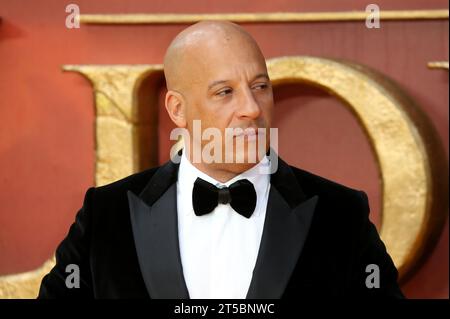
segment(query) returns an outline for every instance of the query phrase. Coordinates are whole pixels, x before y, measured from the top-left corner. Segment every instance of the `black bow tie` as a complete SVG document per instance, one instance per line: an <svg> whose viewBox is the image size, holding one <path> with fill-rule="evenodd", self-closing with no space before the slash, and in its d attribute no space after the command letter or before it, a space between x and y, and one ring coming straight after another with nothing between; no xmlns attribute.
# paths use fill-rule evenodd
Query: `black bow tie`
<svg viewBox="0 0 450 319"><path fill-rule="evenodd" d="M192 196L193 207L196 215L199 216L207 214L214 210L218 203L225 204L229 203L234 210L246 218L250 218L256 206L256 194L254 186L249 180L245 179L239 180L235 182L228 187L218 188L212 184L200 178L197 178L194 184Z"/></svg>

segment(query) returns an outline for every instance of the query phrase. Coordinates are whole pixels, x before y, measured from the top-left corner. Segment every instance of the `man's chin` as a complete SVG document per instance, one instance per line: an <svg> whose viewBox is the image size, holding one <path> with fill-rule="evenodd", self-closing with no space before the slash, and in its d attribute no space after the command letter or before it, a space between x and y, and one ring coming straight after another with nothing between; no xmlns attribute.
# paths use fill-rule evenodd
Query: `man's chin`
<svg viewBox="0 0 450 319"><path fill-rule="evenodd" d="M225 170L238 174L246 171L257 165L264 157L265 153L259 154L242 154L239 158L239 156L234 157L231 161L226 161L223 163L215 163L216 166L219 166Z"/></svg>
<svg viewBox="0 0 450 319"><path fill-rule="evenodd" d="M250 169L259 163L223 163L221 164L215 164L216 168L220 168L221 170L225 171L238 175Z"/></svg>

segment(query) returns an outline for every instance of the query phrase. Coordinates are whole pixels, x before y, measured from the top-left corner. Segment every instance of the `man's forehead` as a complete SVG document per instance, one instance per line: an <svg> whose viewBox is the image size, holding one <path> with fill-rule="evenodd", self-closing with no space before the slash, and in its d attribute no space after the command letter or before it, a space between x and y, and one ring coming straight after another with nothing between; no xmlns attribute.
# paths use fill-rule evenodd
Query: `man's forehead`
<svg viewBox="0 0 450 319"><path fill-rule="evenodd" d="M197 82L216 81L233 77L233 74L226 74L241 68L248 70L255 69L252 76L265 71L265 61L259 48L254 39L242 28L234 24L227 22L203 22L192 26L181 32L173 41L169 47L164 60L164 66L167 83L173 87L181 85L184 80L190 78L189 80Z"/></svg>

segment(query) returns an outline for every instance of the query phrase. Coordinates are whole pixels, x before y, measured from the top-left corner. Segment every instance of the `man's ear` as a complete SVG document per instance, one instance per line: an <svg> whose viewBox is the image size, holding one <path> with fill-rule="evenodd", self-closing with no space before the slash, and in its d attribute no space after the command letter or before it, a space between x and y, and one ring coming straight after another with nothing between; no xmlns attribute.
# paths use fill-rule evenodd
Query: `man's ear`
<svg viewBox="0 0 450 319"><path fill-rule="evenodd" d="M185 128L187 123L186 116L186 104L183 96L178 92L172 90L168 90L165 97L165 106L170 118L174 122L177 127Z"/></svg>

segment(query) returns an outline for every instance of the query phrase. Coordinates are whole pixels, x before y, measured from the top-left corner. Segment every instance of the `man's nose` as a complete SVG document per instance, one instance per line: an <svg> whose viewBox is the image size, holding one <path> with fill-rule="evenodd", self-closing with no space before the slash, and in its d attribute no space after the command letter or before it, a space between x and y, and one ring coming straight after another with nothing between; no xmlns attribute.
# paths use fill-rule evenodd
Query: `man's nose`
<svg viewBox="0 0 450 319"><path fill-rule="evenodd" d="M242 95L242 99L239 104L238 112L238 116L251 119L255 119L259 117L261 113L261 111L260 107L251 90L252 89L244 89Z"/></svg>

